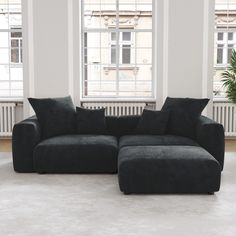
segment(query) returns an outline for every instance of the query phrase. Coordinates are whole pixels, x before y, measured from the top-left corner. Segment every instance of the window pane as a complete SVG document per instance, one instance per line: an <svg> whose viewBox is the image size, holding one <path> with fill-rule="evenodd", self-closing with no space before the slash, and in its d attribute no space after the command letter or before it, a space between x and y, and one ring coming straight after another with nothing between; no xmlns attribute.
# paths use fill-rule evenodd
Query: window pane
<svg viewBox="0 0 236 236"><path fill-rule="evenodd" d="M0 65L0 81L3 80L9 80L9 67L8 66Z"/></svg>
<svg viewBox="0 0 236 236"><path fill-rule="evenodd" d="M101 75L101 81L111 81L115 82L116 80L116 67L112 66L110 68L109 64L108 66L104 65L102 66Z"/></svg>
<svg viewBox="0 0 236 236"><path fill-rule="evenodd" d="M88 48L86 49L87 55L86 60L85 60L87 64L97 64L101 63L100 60L100 48Z"/></svg>
<svg viewBox="0 0 236 236"><path fill-rule="evenodd" d="M112 45L111 50L111 64L115 64L116 62L116 47Z"/></svg>
<svg viewBox="0 0 236 236"><path fill-rule="evenodd" d="M101 44L100 40L101 34L102 33L93 33L89 32L88 34L87 31L84 35L84 46L87 47L95 47L99 48Z"/></svg>
<svg viewBox="0 0 236 236"><path fill-rule="evenodd" d="M133 4L133 6L136 2L136 0L119 0L119 3L122 4Z"/></svg>
<svg viewBox="0 0 236 236"><path fill-rule="evenodd" d="M136 93L135 90L131 92L121 92L123 91L119 92L119 97L128 98L135 98L136 97ZM140 95L139 97L141 97Z"/></svg>
<svg viewBox="0 0 236 236"><path fill-rule="evenodd" d="M92 81L88 83L87 91L87 95L90 96L99 96L100 94L100 82L94 82Z"/></svg>
<svg viewBox="0 0 236 236"><path fill-rule="evenodd" d="M10 86L8 82L0 81L0 88L3 90L10 89Z"/></svg>
<svg viewBox="0 0 236 236"><path fill-rule="evenodd" d="M112 41L116 41L116 33L115 32L111 32L111 39Z"/></svg>
<svg viewBox="0 0 236 236"><path fill-rule="evenodd" d="M11 89L10 94L10 96L15 97L23 97L23 90L15 90Z"/></svg>
<svg viewBox="0 0 236 236"><path fill-rule="evenodd" d="M122 64L130 64L131 54L131 52L130 45L123 45L122 52Z"/></svg>
<svg viewBox="0 0 236 236"><path fill-rule="evenodd" d="M23 68L21 67L14 67L10 68L10 70L11 80L15 80L13 81L18 80L23 81Z"/></svg>
<svg viewBox="0 0 236 236"><path fill-rule="evenodd" d="M223 40L223 35L225 35L221 32L219 32L218 35L218 40Z"/></svg>
<svg viewBox="0 0 236 236"><path fill-rule="evenodd" d="M22 32L11 32L11 37L14 38L21 38L22 36Z"/></svg>
<svg viewBox="0 0 236 236"><path fill-rule="evenodd" d="M136 47L140 47L138 48L145 47L152 48L152 33L150 32L137 32L139 33L135 33L136 43Z"/></svg>
<svg viewBox="0 0 236 236"><path fill-rule="evenodd" d="M87 32L85 33L84 34L84 47L92 48L93 47L99 48L102 47L110 47L111 41L111 34L108 32L104 33L98 32Z"/></svg>
<svg viewBox="0 0 236 236"><path fill-rule="evenodd" d="M0 32L0 48L4 47L8 47L9 45L9 41L8 37L9 33L7 32Z"/></svg>
<svg viewBox="0 0 236 236"><path fill-rule="evenodd" d="M137 81L140 80L151 81L152 79L152 67L149 65L140 65L139 64L138 69L136 72L136 77Z"/></svg>
<svg viewBox="0 0 236 236"><path fill-rule="evenodd" d="M228 40L233 40L233 34L234 33L230 32L228 34Z"/></svg>
<svg viewBox="0 0 236 236"><path fill-rule="evenodd" d="M19 49L11 49L11 63L19 63Z"/></svg>
<svg viewBox="0 0 236 236"><path fill-rule="evenodd" d="M4 64L8 64L9 62L9 50L7 49L1 49L0 47L0 63Z"/></svg>
<svg viewBox="0 0 236 236"><path fill-rule="evenodd" d="M21 4L21 0L8 0L9 4ZM4 1L5 0L3 0L3 1Z"/></svg>
<svg viewBox="0 0 236 236"><path fill-rule="evenodd" d="M123 41L130 41L131 39L131 32L123 32Z"/></svg>
<svg viewBox="0 0 236 236"><path fill-rule="evenodd" d="M152 81L138 81L136 84L136 91L141 93L141 92L145 93L150 92L152 91L151 82Z"/></svg>
<svg viewBox="0 0 236 236"><path fill-rule="evenodd" d="M146 11L146 14L151 14L152 8L152 4L145 2L147 3L143 2L140 1L140 4L137 0L136 10L139 11ZM149 21L150 21L148 18L146 19ZM151 24L151 22L148 23Z"/></svg>
<svg viewBox="0 0 236 236"><path fill-rule="evenodd" d="M22 90L23 88L23 84L20 82L11 82L11 88L14 90Z"/></svg>
<svg viewBox="0 0 236 236"><path fill-rule="evenodd" d="M10 90L2 90L0 87L0 97L10 97Z"/></svg>
<svg viewBox="0 0 236 236"><path fill-rule="evenodd" d="M21 26L22 24L21 9L21 5L17 4L10 4L9 7L9 13L10 11L9 18L9 25L12 26Z"/></svg>
<svg viewBox="0 0 236 236"><path fill-rule="evenodd" d="M89 29L90 28L96 29L103 28L103 29L108 27L106 26L110 26L114 25L114 21L110 20L109 21L109 17L105 17L103 16L107 14L112 16L110 17L114 17L116 14L116 4L96 4L95 2L93 3L84 5L84 16L83 20L84 24L84 27Z"/></svg>
<svg viewBox="0 0 236 236"><path fill-rule="evenodd" d="M19 47L19 41L16 39L12 39L11 42L11 47Z"/></svg>
<svg viewBox="0 0 236 236"><path fill-rule="evenodd" d="M119 12L120 10L119 14L121 15L124 14L124 11L133 11L133 13L136 9L136 5L134 4L121 4L120 0L119 2ZM121 21L120 24L122 24Z"/></svg>
<svg viewBox="0 0 236 236"><path fill-rule="evenodd" d="M100 46L104 48L105 47L110 47L111 43L110 38L111 38L111 34L108 32L104 33L101 33L100 37L101 35L101 45Z"/></svg>
<svg viewBox="0 0 236 236"><path fill-rule="evenodd" d="M122 65L121 68L119 70L119 81L131 80L135 81L135 74L133 68L134 67L130 67L130 69L126 68L127 69L122 69ZM129 89L133 89L135 88L131 88Z"/></svg>
<svg viewBox="0 0 236 236"><path fill-rule="evenodd" d="M231 57L233 49L233 45L231 44L229 44L228 47L228 57L227 62L229 65L231 61Z"/></svg>
<svg viewBox="0 0 236 236"><path fill-rule="evenodd" d="M98 64L91 64L93 65L88 65L87 68L87 81L94 80L100 81L101 66Z"/></svg>
<svg viewBox="0 0 236 236"><path fill-rule="evenodd" d="M101 92L106 92L104 93L111 92L115 92L116 90L116 82L114 81L108 82L110 81L103 81L101 84Z"/></svg>
<svg viewBox="0 0 236 236"><path fill-rule="evenodd" d="M152 62L152 49L150 48L136 48L136 52L137 56L136 59L137 57L137 62L135 63L140 64L151 64Z"/></svg>
<svg viewBox="0 0 236 236"><path fill-rule="evenodd" d="M135 91L135 81L120 81L119 86L119 91L122 92L126 91L130 92L131 91Z"/></svg>
<svg viewBox="0 0 236 236"><path fill-rule="evenodd" d="M218 64L222 64L223 62L223 48L218 48L217 51L217 62Z"/></svg>
<svg viewBox="0 0 236 236"><path fill-rule="evenodd" d="M8 15L9 17L8 12L8 5L0 5L0 13L1 11L0 18L0 29L9 29L9 20Z"/></svg>

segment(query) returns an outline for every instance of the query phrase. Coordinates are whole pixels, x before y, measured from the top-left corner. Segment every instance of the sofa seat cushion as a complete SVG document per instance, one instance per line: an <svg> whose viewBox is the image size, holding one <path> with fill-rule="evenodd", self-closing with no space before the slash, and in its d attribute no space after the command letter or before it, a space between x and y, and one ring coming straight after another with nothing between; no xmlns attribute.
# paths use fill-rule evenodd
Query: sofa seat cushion
<svg viewBox="0 0 236 236"><path fill-rule="evenodd" d="M111 136L99 135L64 135L51 138L43 141L36 146L34 153L34 168L36 172L41 173L112 173L117 171L117 158L118 146L116 137Z"/></svg>
<svg viewBox="0 0 236 236"><path fill-rule="evenodd" d="M193 140L189 138L179 136L169 135L128 135L120 138L119 144L119 148L121 148L127 146L143 146L170 145L175 145L194 146L198 146L198 144Z"/></svg>
<svg viewBox="0 0 236 236"><path fill-rule="evenodd" d="M119 151L118 162L118 173L120 190L125 193L200 193L215 192L219 190L220 184L221 169L220 165L215 158L202 148L195 146L134 146L130 147L124 147Z"/></svg>

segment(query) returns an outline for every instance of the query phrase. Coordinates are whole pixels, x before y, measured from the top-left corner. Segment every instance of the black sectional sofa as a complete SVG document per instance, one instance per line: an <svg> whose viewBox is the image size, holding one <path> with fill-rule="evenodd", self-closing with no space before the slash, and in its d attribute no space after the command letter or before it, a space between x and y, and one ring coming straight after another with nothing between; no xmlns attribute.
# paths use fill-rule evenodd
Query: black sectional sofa
<svg viewBox="0 0 236 236"><path fill-rule="evenodd" d="M36 117L29 118L15 125L13 132L13 162L15 171L23 173L29 172L46 173L118 173L119 186L121 191L127 194L132 193L212 193L218 191L220 187L221 172L224 164L224 131L221 125L203 116L199 118L196 128L196 138L192 139L184 137L171 135L141 135L135 134L134 130L138 123L140 118L139 116L125 116L121 117L106 117L106 122L108 131L108 135L82 135L74 134L62 135L49 138L42 140L41 128Z"/></svg>

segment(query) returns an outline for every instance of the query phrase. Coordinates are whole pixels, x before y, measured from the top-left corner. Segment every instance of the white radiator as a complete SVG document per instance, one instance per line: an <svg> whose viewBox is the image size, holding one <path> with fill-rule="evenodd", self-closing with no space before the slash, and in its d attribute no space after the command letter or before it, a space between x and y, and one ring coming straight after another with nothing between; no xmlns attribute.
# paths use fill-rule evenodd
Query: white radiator
<svg viewBox="0 0 236 236"><path fill-rule="evenodd" d="M12 135L12 129L15 123L15 110L16 104L14 103L0 103L0 137L8 137Z"/></svg>
<svg viewBox="0 0 236 236"><path fill-rule="evenodd" d="M86 102L82 103L82 105L84 108L93 109L106 108L106 115L122 116L123 115L139 115L141 114L143 110L147 105L145 102Z"/></svg>
<svg viewBox="0 0 236 236"><path fill-rule="evenodd" d="M231 103L227 101L214 101L213 106L213 118L216 122L220 123L224 126L225 132L225 136L228 137L236 137L236 106Z"/></svg>

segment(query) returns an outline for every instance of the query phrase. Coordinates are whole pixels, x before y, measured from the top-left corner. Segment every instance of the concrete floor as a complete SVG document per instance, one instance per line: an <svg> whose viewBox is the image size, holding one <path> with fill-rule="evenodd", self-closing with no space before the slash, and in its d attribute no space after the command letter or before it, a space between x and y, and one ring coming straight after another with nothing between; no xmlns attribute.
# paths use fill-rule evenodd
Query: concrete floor
<svg viewBox="0 0 236 236"><path fill-rule="evenodd" d="M190 236L213 235L226 236L236 236L236 152L228 152L226 156L225 169L222 175L222 182L221 191L213 195L123 195L119 189L116 175L54 175L20 174L15 173L12 168L11 153L4 152L0 154L0 236L36 236L40 235L91 236L146 236L153 235Z"/></svg>

